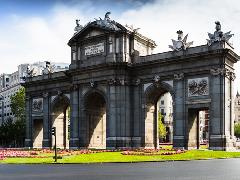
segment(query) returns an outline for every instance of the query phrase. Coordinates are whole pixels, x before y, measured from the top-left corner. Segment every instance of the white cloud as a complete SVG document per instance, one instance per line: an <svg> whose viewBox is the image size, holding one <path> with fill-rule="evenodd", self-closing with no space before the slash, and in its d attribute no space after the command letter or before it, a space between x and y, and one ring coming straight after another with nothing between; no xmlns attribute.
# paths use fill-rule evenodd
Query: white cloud
<svg viewBox="0 0 240 180"><path fill-rule="evenodd" d="M218 19L222 24L222 29L224 32L231 30L235 35L230 42L234 42L235 52L240 53L240 47L239 43L240 35L240 28L237 26L240 21L240 2L237 0L200 0L155 0L157 1L147 3L142 6L134 6L136 9L128 9L121 13L116 10L112 10L111 18L123 24L132 24L136 27L140 27L140 33L151 38L157 42L158 46L155 52L159 52L168 51L168 45L171 44L171 39L176 39L176 31L180 29L183 30L184 34L189 33L188 37L189 41L194 41L194 46L205 44L207 37L207 32L213 32L215 27L214 22ZM10 15L7 23L1 22L0 37L0 55L1 59L0 66L0 72L5 72L9 73L17 70L17 65L26 62L32 62L42 60L46 60L70 62L70 50L67 44L68 40L72 36L76 18L80 18L82 24L99 17L103 17L105 12L110 9L102 7L100 8L95 5L93 1L86 1L70 7L63 4L56 4L52 9L49 14L38 17L25 17L18 14ZM235 66L237 74L237 83L240 84L240 63ZM118 8L113 5L113 8Z"/></svg>
<svg viewBox="0 0 240 180"><path fill-rule="evenodd" d="M238 22L240 22L240 1L236 0L231 0L227 1L223 0L184 0L179 1L180 0L157 0L153 3L150 3L138 9L129 10L123 13L119 21L129 24L132 24L136 27L140 27L140 33L146 35L156 41L158 45L154 53L169 51L168 45L171 44L171 39L176 39L177 37L176 31L180 29L183 30L184 34L189 34L188 39L190 41L194 41L194 46L206 44L207 32L213 33L215 30L215 26L214 21L219 20L222 25L222 31L226 32L230 30L236 35L229 41L233 43L236 53L240 54L240 46L239 42L240 38L240 30ZM237 78L234 85L238 85L238 89L240 90L240 63L236 63L235 67Z"/></svg>

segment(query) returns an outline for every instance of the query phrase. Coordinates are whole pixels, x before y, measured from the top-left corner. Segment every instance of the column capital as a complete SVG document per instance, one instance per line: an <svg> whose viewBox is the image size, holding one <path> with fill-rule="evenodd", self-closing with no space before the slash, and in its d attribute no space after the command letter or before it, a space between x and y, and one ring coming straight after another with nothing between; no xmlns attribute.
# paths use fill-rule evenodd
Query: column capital
<svg viewBox="0 0 240 180"><path fill-rule="evenodd" d="M174 80L180 80L184 79L184 73L178 73L174 74Z"/></svg>

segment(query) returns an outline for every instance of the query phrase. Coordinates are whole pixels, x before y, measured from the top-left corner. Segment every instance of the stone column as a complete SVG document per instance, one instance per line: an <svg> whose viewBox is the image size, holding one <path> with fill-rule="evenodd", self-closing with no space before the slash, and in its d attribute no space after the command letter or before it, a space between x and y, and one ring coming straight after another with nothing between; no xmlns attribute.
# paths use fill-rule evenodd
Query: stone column
<svg viewBox="0 0 240 180"><path fill-rule="evenodd" d="M142 129L141 123L141 119L143 119L142 114L142 100L141 96L142 94L141 88L142 90L142 86L140 83L140 79L136 79L131 90L130 99L131 104L131 108L130 109L132 113L131 114L130 120L132 121L131 124L132 124L131 127L132 147L141 147L142 145L142 140L141 127ZM144 135L143 137L145 137Z"/></svg>
<svg viewBox="0 0 240 180"><path fill-rule="evenodd" d="M51 127L50 110L50 98L49 93L44 93L43 96L43 139L42 146L45 148L50 148L51 146Z"/></svg>
<svg viewBox="0 0 240 180"><path fill-rule="evenodd" d="M88 129L89 129L87 121L85 105L84 106L83 88L84 90L83 86L79 86L79 91L78 89L79 97L78 95L79 111L79 120L78 118L79 123L78 127L79 131L78 133L79 135L79 147L82 148L87 148L89 139L88 134Z"/></svg>
<svg viewBox="0 0 240 180"><path fill-rule="evenodd" d="M174 103L173 104L173 108L174 112L173 117L173 125L174 129L173 136L173 147L176 148L184 148L186 144L184 143L186 142L185 131L186 127L185 126L185 111L184 94L185 90L184 83L184 74L182 73L178 74L174 74L174 85L175 93L173 99Z"/></svg>
<svg viewBox="0 0 240 180"><path fill-rule="evenodd" d="M79 97L78 86L76 85L74 85L70 93L70 113L71 111L70 120L70 147L71 149L75 149L79 148Z"/></svg>
<svg viewBox="0 0 240 180"><path fill-rule="evenodd" d="M115 85L115 80L109 80L108 93L107 91L108 97L108 101L107 105L106 105L108 109L107 122L107 127L108 125L107 132L107 137L106 141L108 149L109 148L114 148L117 146L116 142L117 132L116 134L117 122L117 108L116 99L117 101L116 93L117 89Z"/></svg>
<svg viewBox="0 0 240 180"><path fill-rule="evenodd" d="M130 103L130 90L126 80L123 78L118 78L120 79L111 80L109 81L108 96L108 111L109 113L107 121L108 128L107 147L113 148L122 147L130 147L131 145L131 136L130 132L131 126L130 116L131 118L130 111L131 106Z"/></svg>
<svg viewBox="0 0 240 180"><path fill-rule="evenodd" d="M231 99L232 93L232 86L231 79L230 81L228 76L227 78L228 70L225 68L219 68L215 69L211 69L211 98L210 119L209 121L210 125L210 129L209 136L210 134L209 143L209 149L218 150L227 150L232 148L233 146L233 140L231 135L233 130L233 118L231 112L232 114L233 109L231 101L234 101Z"/></svg>
<svg viewBox="0 0 240 180"><path fill-rule="evenodd" d="M33 146L32 131L32 107L31 109L32 105L32 98L28 95L26 93L26 100L25 98L26 102L25 106L26 110L26 131L25 146L27 148L32 148Z"/></svg>

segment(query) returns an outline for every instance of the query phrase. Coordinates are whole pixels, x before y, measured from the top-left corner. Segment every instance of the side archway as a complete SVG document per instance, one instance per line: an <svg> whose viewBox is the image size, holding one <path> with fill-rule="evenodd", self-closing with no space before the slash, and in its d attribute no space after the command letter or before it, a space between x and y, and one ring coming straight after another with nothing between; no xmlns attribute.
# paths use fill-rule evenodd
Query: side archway
<svg viewBox="0 0 240 180"><path fill-rule="evenodd" d="M84 95L84 105L85 109L84 114L85 114L86 130L86 139L87 137L86 145L88 148L105 149L107 145L106 143L107 133L107 116L106 99L104 95L105 94L100 91L95 89L88 92Z"/></svg>
<svg viewBox="0 0 240 180"><path fill-rule="evenodd" d="M51 127L56 127L56 144L58 148L65 148L63 149L69 148L69 137L70 109L70 101L68 97L64 95L58 95L53 101L51 105L52 108L51 112ZM54 141L52 138L52 148L54 145Z"/></svg>

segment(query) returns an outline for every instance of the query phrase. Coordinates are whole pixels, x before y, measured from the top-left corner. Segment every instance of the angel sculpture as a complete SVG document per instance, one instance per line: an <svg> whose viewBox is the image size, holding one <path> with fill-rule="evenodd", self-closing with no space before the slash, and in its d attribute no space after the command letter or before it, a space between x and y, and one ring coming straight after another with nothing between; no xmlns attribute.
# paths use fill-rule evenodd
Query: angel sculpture
<svg viewBox="0 0 240 180"><path fill-rule="evenodd" d="M221 31L221 25L219 21L217 21L215 22L216 26L215 29L217 30L213 33L215 34L208 33L209 39L207 39L207 43L210 47L214 42L224 41L230 43L228 42L229 40L234 34L231 34L231 31L224 33Z"/></svg>
<svg viewBox="0 0 240 180"><path fill-rule="evenodd" d="M172 38L172 41L173 45L169 45L169 49L170 48L175 51L185 50L190 47L193 43L193 41L189 42L187 42L188 33L183 39L183 31L179 30L180 31L177 31L178 36L178 40L173 40Z"/></svg>

